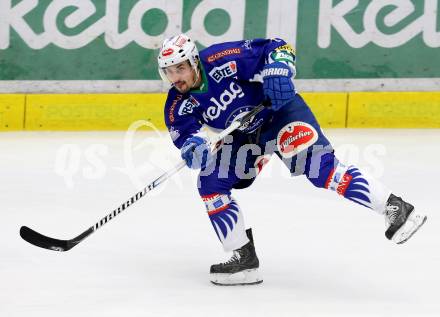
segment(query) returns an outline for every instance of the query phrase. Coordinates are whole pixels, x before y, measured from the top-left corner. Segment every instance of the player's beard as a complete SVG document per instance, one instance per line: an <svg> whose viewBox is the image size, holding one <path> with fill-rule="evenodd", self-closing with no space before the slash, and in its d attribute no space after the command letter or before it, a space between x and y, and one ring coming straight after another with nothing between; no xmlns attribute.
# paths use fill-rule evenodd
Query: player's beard
<svg viewBox="0 0 440 317"><path fill-rule="evenodd" d="M180 81L176 83L175 82L174 87L181 93L185 93L189 91L190 89L190 87L186 81Z"/></svg>
<svg viewBox="0 0 440 317"><path fill-rule="evenodd" d="M196 86L200 78L201 74L200 75L200 71L198 68L193 71L192 81L191 83L186 80L182 80L175 83L174 82L174 87L181 93L183 94L186 93L192 89L195 88L199 88L199 84L197 87Z"/></svg>

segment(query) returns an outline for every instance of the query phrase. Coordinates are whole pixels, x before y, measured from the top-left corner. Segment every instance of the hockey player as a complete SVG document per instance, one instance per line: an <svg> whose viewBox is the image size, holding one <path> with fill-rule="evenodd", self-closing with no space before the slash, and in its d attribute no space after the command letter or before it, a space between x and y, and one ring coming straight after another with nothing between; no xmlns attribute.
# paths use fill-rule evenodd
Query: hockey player
<svg viewBox="0 0 440 317"><path fill-rule="evenodd" d="M216 44L198 52L194 42L188 36L181 34L164 41L158 56L159 71L162 78L171 84L164 110L165 121L175 146L181 150L181 156L190 168L199 169L198 189L214 229L225 251L233 251L232 257L226 262L210 266L210 274L212 283L223 285L254 284L263 282L258 273L259 263L255 250L251 229L245 229L243 214L235 200L231 195L231 190L250 186L272 154L278 156L294 176L304 174L314 186L331 190L347 199L371 209L384 216L387 224L385 237L399 244L406 241L426 222L426 216L416 211L413 206L395 195L380 182L353 166L344 165L335 157L333 149L310 109L295 89L293 79L296 73L295 64L295 53L292 47L281 39L257 39ZM206 126L214 131L224 129L235 119L264 101L269 100L271 105L256 115L250 124L226 138L216 154L211 151L208 138L201 127Z"/></svg>

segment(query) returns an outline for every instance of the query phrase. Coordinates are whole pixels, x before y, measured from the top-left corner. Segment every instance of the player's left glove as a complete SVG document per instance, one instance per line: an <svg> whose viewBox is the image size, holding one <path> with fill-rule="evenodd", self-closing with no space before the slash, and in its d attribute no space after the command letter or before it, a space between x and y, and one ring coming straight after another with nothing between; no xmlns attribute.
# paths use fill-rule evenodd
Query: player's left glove
<svg viewBox="0 0 440 317"><path fill-rule="evenodd" d="M209 145L205 139L198 136L192 136L186 140L181 148L181 156L184 161L185 159L186 165L190 168L195 169L204 168L212 162L213 158Z"/></svg>
<svg viewBox="0 0 440 317"><path fill-rule="evenodd" d="M292 71L290 69L286 64L279 62L273 62L275 63L267 64L263 69L262 75L263 77L263 87L265 96L271 100L272 108L276 111L278 110L290 101L295 97L295 89L293 83L291 79L292 75Z"/></svg>

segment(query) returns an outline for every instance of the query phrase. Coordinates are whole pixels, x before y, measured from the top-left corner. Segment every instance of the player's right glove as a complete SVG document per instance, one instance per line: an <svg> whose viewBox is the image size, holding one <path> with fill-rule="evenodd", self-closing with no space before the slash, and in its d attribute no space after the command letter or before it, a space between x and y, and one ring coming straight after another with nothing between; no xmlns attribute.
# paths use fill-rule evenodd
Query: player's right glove
<svg viewBox="0 0 440 317"><path fill-rule="evenodd" d="M271 100L272 109L276 111L278 110L290 101L295 97L295 89L293 83L291 79L292 75L292 71L290 69L286 64L279 62L273 62L275 63L267 64L263 69L262 75L263 77L263 87L265 96Z"/></svg>
<svg viewBox="0 0 440 317"><path fill-rule="evenodd" d="M183 160L185 160L186 164L189 168L196 169L204 168L212 162L213 158L209 145L205 139L198 136L192 136L186 140L181 148L181 156Z"/></svg>

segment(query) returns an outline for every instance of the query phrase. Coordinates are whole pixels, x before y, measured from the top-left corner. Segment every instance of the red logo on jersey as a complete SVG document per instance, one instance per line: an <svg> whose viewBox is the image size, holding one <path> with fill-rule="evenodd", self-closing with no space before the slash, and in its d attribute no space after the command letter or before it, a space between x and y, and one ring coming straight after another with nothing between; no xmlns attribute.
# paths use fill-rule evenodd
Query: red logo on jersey
<svg viewBox="0 0 440 317"><path fill-rule="evenodd" d="M230 49L227 49L208 56L207 61L210 62L210 63L220 59L226 56L232 55L236 55L241 54L241 48L234 48Z"/></svg>
<svg viewBox="0 0 440 317"><path fill-rule="evenodd" d="M174 53L174 50L172 48L168 48L170 49L167 49L162 52L162 56L168 56Z"/></svg>
<svg viewBox="0 0 440 317"><path fill-rule="evenodd" d="M318 138L318 134L314 128L310 124L303 122L292 122L283 127L278 134L277 141L277 146L279 151L282 156L287 158L292 157L301 151L309 147L315 143Z"/></svg>
<svg viewBox="0 0 440 317"><path fill-rule="evenodd" d="M174 123L175 119L175 118L174 114L177 103L182 99L182 95L178 95L177 94L176 99L174 99L171 106L169 110L169 119L171 123Z"/></svg>

